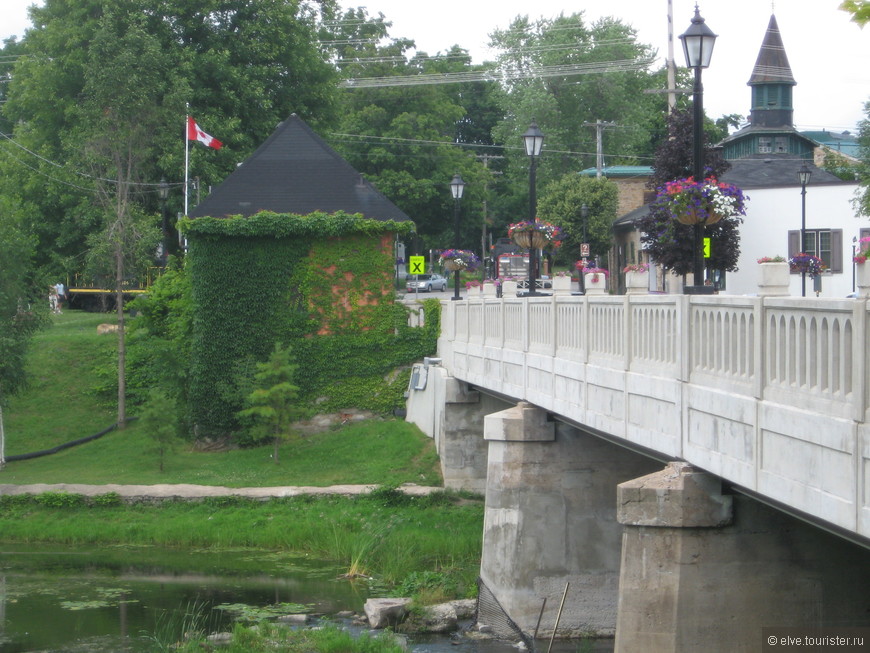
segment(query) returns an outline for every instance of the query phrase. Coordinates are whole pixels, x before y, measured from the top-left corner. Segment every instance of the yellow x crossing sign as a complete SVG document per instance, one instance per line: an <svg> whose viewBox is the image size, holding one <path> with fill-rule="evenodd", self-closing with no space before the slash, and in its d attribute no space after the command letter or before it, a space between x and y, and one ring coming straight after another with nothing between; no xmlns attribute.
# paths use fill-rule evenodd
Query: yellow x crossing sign
<svg viewBox="0 0 870 653"><path fill-rule="evenodd" d="M425 256L410 256L409 259L410 268L409 273L412 274L425 274Z"/></svg>

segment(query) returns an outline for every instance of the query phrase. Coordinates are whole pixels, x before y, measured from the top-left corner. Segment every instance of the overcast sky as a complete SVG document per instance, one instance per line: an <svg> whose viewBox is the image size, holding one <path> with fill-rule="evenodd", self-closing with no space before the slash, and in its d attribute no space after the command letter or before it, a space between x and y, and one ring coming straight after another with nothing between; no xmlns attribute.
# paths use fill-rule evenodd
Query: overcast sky
<svg viewBox="0 0 870 653"><path fill-rule="evenodd" d="M845 12L837 10L840 0L776 0L699 0L700 10L708 25L718 36L710 68L704 72L704 109L711 118L734 113L745 116L750 110L750 90L747 84L772 12L776 15L796 84L794 93L795 125L801 129L855 130L857 122L866 117L862 107L870 98L870 28L862 31ZM357 3L342 1L343 6L366 6L371 16L381 13L392 22L391 36L413 38L419 48L431 55L457 44L469 51L476 64L494 56L487 48L488 34L497 28L505 29L516 15L548 18L583 11L587 22L611 15L637 28L640 40L656 48L662 61L667 55L668 0L585 0L571 3L566 0L440 0L436 3L423 3L406 0L362 0ZM13 35L21 36L29 23L26 10L35 0L0 0L0 39ZM677 37L688 28L694 13L695 0L672 0L675 58L679 66L685 63Z"/></svg>

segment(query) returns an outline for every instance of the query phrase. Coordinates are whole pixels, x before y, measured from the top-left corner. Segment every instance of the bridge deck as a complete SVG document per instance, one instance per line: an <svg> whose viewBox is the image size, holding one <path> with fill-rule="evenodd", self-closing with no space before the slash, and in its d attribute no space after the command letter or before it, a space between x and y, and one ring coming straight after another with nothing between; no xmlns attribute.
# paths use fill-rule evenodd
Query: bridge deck
<svg viewBox="0 0 870 653"><path fill-rule="evenodd" d="M870 538L870 430L868 426L868 357L867 300L663 295L589 296L555 296L536 298L473 299L444 303L439 354L452 375L476 386L537 405L567 419L622 440L698 466L744 488L864 538Z"/></svg>

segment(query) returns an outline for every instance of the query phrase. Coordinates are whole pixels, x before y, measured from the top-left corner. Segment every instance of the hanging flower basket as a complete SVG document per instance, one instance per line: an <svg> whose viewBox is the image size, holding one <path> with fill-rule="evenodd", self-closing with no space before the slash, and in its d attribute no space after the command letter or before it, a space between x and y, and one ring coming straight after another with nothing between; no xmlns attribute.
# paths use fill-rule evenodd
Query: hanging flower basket
<svg viewBox="0 0 870 653"><path fill-rule="evenodd" d="M788 260L789 267L792 272L797 272L804 273L812 277L818 276L825 268L823 262L817 257L802 252L795 255Z"/></svg>
<svg viewBox="0 0 870 653"><path fill-rule="evenodd" d="M508 235L518 246L524 249L546 249L550 247L560 247L563 236L562 228L549 222L543 222L536 219L510 224L508 231Z"/></svg>
<svg viewBox="0 0 870 653"><path fill-rule="evenodd" d="M657 190L656 205L665 208L675 220L687 225L701 224L706 225L714 224L722 219L739 215L745 215L745 197L741 189L733 185L719 182L713 176L697 183L693 177L668 182Z"/></svg>
<svg viewBox="0 0 870 653"><path fill-rule="evenodd" d="M478 268L480 264L480 259L472 252L467 250L449 249L441 252L439 259L439 263L448 271L466 270L472 271Z"/></svg>

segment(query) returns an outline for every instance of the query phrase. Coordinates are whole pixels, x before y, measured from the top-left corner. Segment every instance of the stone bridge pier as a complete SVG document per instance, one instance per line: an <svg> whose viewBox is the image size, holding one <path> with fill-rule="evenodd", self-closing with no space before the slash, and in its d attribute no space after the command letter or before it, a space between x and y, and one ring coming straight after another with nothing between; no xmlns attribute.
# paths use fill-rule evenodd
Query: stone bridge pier
<svg viewBox="0 0 870 653"><path fill-rule="evenodd" d="M678 652L682 651L745 652L762 650L765 628L828 629L870 626L870 553L862 548L739 493L723 495L720 479L684 463L671 463L663 470L619 485L617 519L623 526L615 653L642 651Z"/></svg>
<svg viewBox="0 0 870 653"><path fill-rule="evenodd" d="M554 630L563 593L566 599L556 631L557 637L614 636L616 653L701 651L729 653L761 650L764 628L829 628L870 627L870 554L866 548L759 501L708 472L684 462L664 463L559 419L546 410L524 402L514 404L475 390L437 365L429 368L426 389L410 393L408 417L436 440L447 486L486 493L480 578L508 616L525 634L548 638Z"/></svg>
<svg viewBox="0 0 870 653"><path fill-rule="evenodd" d="M559 636L601 635L612 636L616 628L622 526L616 520L616 487L620 483L660 468L661 464L563 423L549 420L547 412L523 402L515 406L484 417L484 436L489 445L481 578L511 619L527 634L534 633L540 615L539 637L552 633L566 584L570 584L558 628ZM547 606L541 615L544 598Z"/></svg>

